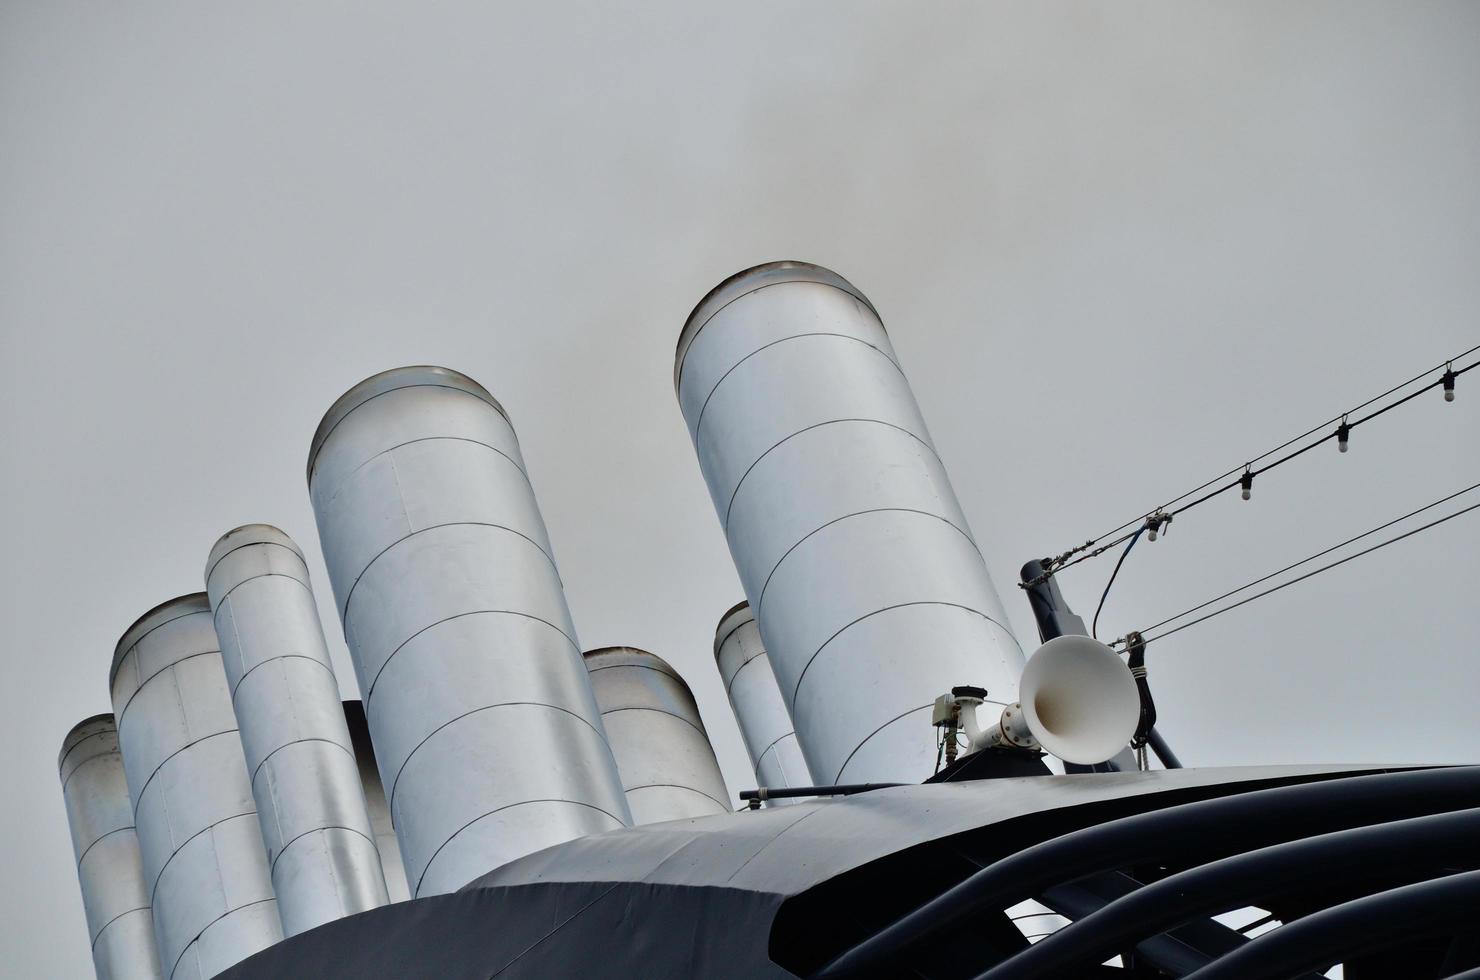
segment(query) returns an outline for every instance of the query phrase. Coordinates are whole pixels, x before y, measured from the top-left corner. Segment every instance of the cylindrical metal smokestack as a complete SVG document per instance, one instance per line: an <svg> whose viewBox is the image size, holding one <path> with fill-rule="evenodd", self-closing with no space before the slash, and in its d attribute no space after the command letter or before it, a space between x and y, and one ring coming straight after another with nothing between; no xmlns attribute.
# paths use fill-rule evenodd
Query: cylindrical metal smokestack
<svg viewBox="0 0 1480 980"><path fill-rule="evenodd" d="M353 746L368 813L380 859L389 900L393 903L407 900L410 896L399 844L394 832L385 791L376 762L362 703L358 700L348 700L343 702L346 721Z"/></svg>
<svg viewBox="0 0 1480 980"><path fill-rule="evenodd" d="M340 696L302 553L284 531L256 523L227 532L211 550L204 575L258 813L285 936L293 936L330 921L388 903L388 896Z"/></svg>
<svg viewBox="0 0 1480 980"><path fill-rule="evenodd" d="M476 381L441 367L408 367L379 374L353 387L328 411L313 440L307 472L322 545L359 683L413 897L447 892L510 860L559 842L624 826L631 819L594 700L547 537L512 427L500 405Z"/></svg>
<svg viewBox="0 0 1480 980"><path fill-rule="evenodd" d="M122 755L133 805L146 883L152 900L157 947L165 976L175 980L204 980L283 938L260 828L207 596L201 593L170 600L145 614L125 632L116 649L110 681Z"/></svg>
<svg viewBox="0 0 1480 980"><path fill-rule="evenodd" d="M860 291L835 273L807 263L785 262L758 266L724 281L699 303L684 327L677 350L675 382L698 458L813 777L824 783L922 780L931 774L935 752L929 712L936 697L963 683L987 687L991 701L1012 704L1023 659L981 557L878 315Z"/></svg>
<svg viewBox="0 0 1480 980"><path fill-rule="evenodd" d="M655 655L632 647L607 647L586 652L585 658L595 695L619 770L635 824L642 824L732 812L723 778L690 688L670 665Z"/></svg>
<svg viewBox="0 0 1480 980"><path fill-rule="evenodd" d="M727 612L718 625L714 646L715 657L737 722L752 762L758 786L772 788L815 786L798 743L791 720L749 604L742 602ZM800 801L783 799L772 801L770 805L782 805Z"/></svg>
<svg viewBox="0 0 1480 980"><path fill-rule="evenodd" d="M102 713L77 724L64 739L58 763L97 977L101 980L159 980L162 975L156 950L152 916L129 794L119 750L114 715Z"/></svg>

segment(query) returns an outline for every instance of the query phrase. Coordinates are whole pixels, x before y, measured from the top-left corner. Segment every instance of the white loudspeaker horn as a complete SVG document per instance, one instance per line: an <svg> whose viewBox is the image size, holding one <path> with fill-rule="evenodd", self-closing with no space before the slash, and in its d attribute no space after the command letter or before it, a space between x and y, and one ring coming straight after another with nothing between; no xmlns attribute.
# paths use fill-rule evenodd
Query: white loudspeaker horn
<svg viewBox="0 0 1480 980"><path fill-rule="evenodd" d="M1130 670L1107 645L1083 635L1065 635L1046 642L1029 659L1020 680L1020 702L1004 709L999 724L981 733L974 723L975 705L962 713L973 749L1001 745L1030 747L1035 743L1063 761L1085 765L1100 763L1116 755L1133 737L1140 718L1140 694Z"/></svg>

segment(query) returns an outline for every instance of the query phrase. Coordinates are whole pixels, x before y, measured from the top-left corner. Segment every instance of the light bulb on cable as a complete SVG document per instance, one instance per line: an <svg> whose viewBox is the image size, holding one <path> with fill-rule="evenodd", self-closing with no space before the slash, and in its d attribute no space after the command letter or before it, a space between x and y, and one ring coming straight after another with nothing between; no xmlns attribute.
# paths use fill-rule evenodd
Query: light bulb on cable
<svg viewBox="0 0 1480 980"><path fill-rule="evenodd" d="M1344 418L1337 431L1338 448L1339 452L1344 453L1348 452L1350 427Z"/></svg>
<svg viewBox="0 0 1480 980"><path fill-rule="evenodd" d="M1456 375L1451 366L1447 367L1442 379L1443 383L1444 398L1446 402L1453 402L1455 398L1455 383Z"/></svg>

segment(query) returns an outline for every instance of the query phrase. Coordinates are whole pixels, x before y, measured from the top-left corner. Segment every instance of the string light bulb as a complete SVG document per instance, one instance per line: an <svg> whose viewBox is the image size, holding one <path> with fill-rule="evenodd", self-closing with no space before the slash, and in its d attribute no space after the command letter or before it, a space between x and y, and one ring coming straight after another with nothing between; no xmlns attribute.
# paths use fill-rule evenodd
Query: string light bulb
<svg viewBox="0 0 1480 980"><path fill-rule="evenodd" d="M1452 370L1452 365L1448 365L1442 379L1445 402L1453 402L1455 398L1455 387L1456 373Z"/></svg>
<svg viewBox="0 0 1480 980"><path fill-rule="evenodd" d="M1348 452L1349 444L1349 440L1350 426L1343 416L1343 422L1338 426L1337 432L1338 450L1342 453Z"/></svg>
<svg viewBox="0 0 1480 980"><path fill-rule="evenodd" d="M1254 475L1247 467L1240 481L1242 499L1246 501L1251 500L1251 492L1253 483Z"/></svg>

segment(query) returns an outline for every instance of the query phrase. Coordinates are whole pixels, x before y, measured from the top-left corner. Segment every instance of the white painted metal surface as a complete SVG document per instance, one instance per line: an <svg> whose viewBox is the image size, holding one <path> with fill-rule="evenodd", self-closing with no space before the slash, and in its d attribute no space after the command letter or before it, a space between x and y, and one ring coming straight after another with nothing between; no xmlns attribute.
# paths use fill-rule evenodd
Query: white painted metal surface
<svg viewBox="0 0 1480 980"><path fill-rule="evenodd" d="M752 762L758 787L777 788L815 786L795 735L794 728L761 638L759 629L748 603L742 602L725 614L718 625L714 645L715 656L728 697ZM767 801L766 806L788 805L798 801L784 799Z"/></svg>
<svg viewBox="0 0 1480 980"><path fill-rule="evenodd" d="M586 652L585 659L593 690L619 771L635 825L729 812L733 810L720 769L690 688L672 667L654 654L631 647L609 647Z"/></svg>
<svg viewBox="0 0 1480 980"><path fill-rule="evenodd" d="M1024 660L883 325L862 293L833 272L806 263L784 262L755 267L728 279L698 303L680 336L675 374L678 396L708 487L812 774L819 782L918 781L930 775L936 755L929 709L937 695L963 683L983 686L995 703L1012 704Z"/></svg>
<svg viewBox="0 0 1480 980"><path fill-rule="evenodd" d="M258 812L285 936L292 936L341 917L387 904L388 896L338 688L302 553L284 531L257 523L230 531L215 544L206 563L205 580Z"/></svg>
<svg viewBox="0 0 1480 980"><path fill-rule="evenodd" d="M64 739L59 759L59 771L73 844L97 980L158 980L162 977L153 930L153 920L114 719L110 713L89 718L75 726Z"/></svg>
<svg viewBox="0 0 1480 980"><path fill-rule="evenodd" d="M312 442L308 482L321 539L413 896L445 893L514 858L568 839L621 827L632 819L596 707L545 530L512 426L498 403L475 381L442 367L409 367L379 374L352 388L329 410Z"/></svg>
<svg viewBox="0 0 1480 980"><path fill-rule="evenodd" d="M204 980L283 938L257 815L207 595L200 593L170 600L147 613L125 632L117 647L109 680L122 755L133 805L146 883L150 892L158 951L165 976L177 980Z"/></svg>

